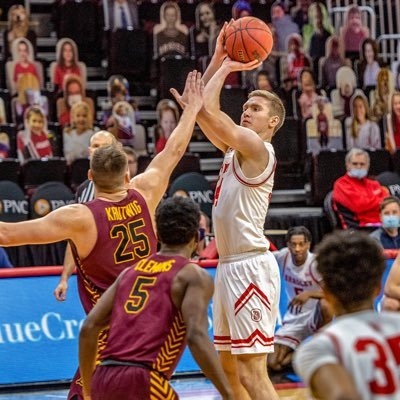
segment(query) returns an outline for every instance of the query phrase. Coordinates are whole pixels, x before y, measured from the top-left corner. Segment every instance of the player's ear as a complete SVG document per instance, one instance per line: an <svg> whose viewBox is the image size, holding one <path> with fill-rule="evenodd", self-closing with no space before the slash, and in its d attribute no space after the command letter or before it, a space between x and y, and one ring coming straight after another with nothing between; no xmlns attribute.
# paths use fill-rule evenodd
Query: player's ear
<svg viewBox="0 0 400 400"><path fill-rule="evenodd" d="M130 172L128 168L127 170L124 177L124 183L127 184L129 183L131 178L130 177Z"/></svg>
<svg viewBox="0 0 400 400"><path fill-rule="evenodd" d="M89 180L92 181L93 181L93 177L91 169L90 170L89 168L88 173L87 175Z"/></svg>
<svg viewBox="0 0 400 400"><path fill-rule="evenodd" d="M275 115L277 116L273 116L269 119L269 123L270 127L274 128L279 125L280 121L280 120L279 116Z"/></svg>

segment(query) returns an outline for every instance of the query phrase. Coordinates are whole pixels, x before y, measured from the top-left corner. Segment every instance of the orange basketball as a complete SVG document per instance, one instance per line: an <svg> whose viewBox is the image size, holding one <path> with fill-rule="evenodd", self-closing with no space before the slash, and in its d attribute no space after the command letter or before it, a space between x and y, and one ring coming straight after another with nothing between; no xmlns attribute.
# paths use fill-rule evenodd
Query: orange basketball
<svg viewBox="0 0 400 400"><path fill-rule="evenodd" d="M226 28L225 33L225 47L230 58L234 60L246 63L256 59L260 61L264 61L270 53L273 46L273 36L268 26L261 20L255 17L247 16L231 22Z"/></svg>

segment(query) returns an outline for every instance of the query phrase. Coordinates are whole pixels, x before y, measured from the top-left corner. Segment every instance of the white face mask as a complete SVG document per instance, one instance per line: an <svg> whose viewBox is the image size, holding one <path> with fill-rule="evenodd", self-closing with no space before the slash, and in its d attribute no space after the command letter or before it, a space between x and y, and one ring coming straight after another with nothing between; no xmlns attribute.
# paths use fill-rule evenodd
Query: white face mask
<svg viewBox="0 0 400 400"><path fill-rule="evenodd" d="M350 170L348 173L349 176L354 178L361 179L365 178L367 176L368 172L368 170L366 169L360 169L352 168L354 169L350 169Z"/></svg>
<svg viewBox="0 0 400 400"><path fill-rule="evenodd" d="M70 107L74 106L72 105L79 102L82 101L82 96L79 94L75 94L73 95L69 95L67 99L67 102Z"/></svg>

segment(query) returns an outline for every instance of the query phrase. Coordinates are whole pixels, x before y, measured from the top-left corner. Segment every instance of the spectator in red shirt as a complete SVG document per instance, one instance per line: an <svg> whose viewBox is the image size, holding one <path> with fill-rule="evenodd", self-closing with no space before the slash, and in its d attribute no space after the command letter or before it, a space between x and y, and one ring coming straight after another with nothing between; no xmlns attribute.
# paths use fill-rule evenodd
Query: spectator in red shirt
<svg viewBox="0 0 400 400"><path fill-rule="evenodd" d="M40 81L39 74L35 65L33 61L32 46L30 42L25 38L19 38L13 42L12 49L13 47L13 56L16 61L13 73L13 78L14 84L18 85L18 80L19 76L23 74L30 73L37 77L38 81Z"/></svg>
<svg viewBox="0 0 400 400"><path fill-rule="evenodd" d="M343 228L359 228L376 224L380 224L379 206L383 199L388 196L388 191L376 181L367 178L370 160L368 153L362 149L354 148L346 154L346 167L347 173L343 176L335 181L333 191L333 197L334 207L337 211Z"/></svg>
<svg viewBox="0 0 400 400"><path fill-rule="evenodd" d="M52 147L47 130L47 120L43 111L38 107L31 107L26 111L25 120L25 129L17 133L17 147L18 157L21 163L23 163L30 159L39 159L43 157L53 157L53 152Z"/></svg>

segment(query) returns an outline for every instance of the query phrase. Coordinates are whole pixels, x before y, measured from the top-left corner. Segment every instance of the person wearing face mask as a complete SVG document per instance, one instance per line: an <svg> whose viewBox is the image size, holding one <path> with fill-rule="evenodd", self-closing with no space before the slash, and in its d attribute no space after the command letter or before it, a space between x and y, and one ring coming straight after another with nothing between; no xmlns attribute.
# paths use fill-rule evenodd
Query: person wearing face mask
<svg viewBox="0 0 400 400"><path fill-rule="evenodd" d="M370 160L368 153L362 149L354 148L347 153L345 161L346 165L346 174L335 181L333 189L333 205L338 214L343 229L364 227L376 224L380 224L379 206L384 198L388 196L388 191L376 181L367 178Z"/></svg>
<svg viewBox="0 0 400 400"><path fill-rule="evenodd" d="M384 249L400 249L400 234L399 230L400 220L400 200L396 197L389 196L384 199L381 203L379 207L379 213L382 224L382 226L371 233L370 236L377 240L381 244Z"/></svg>
<svg viewBox="0 0 400 400"><path fill-rule="evenodd" d="M71 75L66 76L63 83L64 93L63 97L58 99L56 105L58 122L64 127L70 125L71 109L74 104L82 101L88 104L91 111L92 115L96 115L95 114L94 104L92 99L85 96L85 90L82 82L79 76L71 74Z"/></svg>

